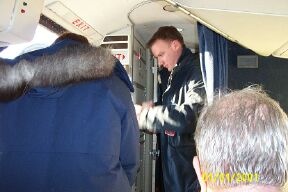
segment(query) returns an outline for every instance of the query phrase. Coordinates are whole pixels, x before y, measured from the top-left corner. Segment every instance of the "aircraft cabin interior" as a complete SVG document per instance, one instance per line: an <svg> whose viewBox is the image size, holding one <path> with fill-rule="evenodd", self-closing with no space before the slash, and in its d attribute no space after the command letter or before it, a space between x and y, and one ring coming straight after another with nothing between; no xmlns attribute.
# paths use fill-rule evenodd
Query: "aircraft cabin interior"
<svg viewBox="0 0 288 192"><path fill-rule="evenodd" d="M133 84L135 91L132 96L134 103L140 104L144 101L158 101L158 92L157 61L146 46L153 33L161 26L175 26L182 35L186 46L191 50L195 57L195 62L201 66L208 102L212 101L214 94L223 89L240 89L252 84L260 84L272 98L278 101L283 109L288 113L288 91L287 87L288 60L288 0L273 1L265 0L256 0L252 1L246 0L236 1L217 0L211 1L193 0L82 0L0 0L0 58L13 58L23 53L49 46L59 35L65 32L72 32L85 36L92 45L110 48L113 54L124 66ZM141 152L140 156L141 162L133 192L152 192L161 191L161 184L158 173L159 151L157 145L157 137L141 133L140 138Z"/></svg>

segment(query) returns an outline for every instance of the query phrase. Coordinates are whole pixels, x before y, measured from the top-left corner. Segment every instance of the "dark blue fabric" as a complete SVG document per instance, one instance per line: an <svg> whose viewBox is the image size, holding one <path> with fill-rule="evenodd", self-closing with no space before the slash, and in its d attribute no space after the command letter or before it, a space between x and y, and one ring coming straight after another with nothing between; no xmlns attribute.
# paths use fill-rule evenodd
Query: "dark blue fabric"
<svg viewBox="0 0 288 192"><path fill-rule="evenodd" d="M1 52L8 47L0 47L0 52Z"/></svg>
<svg viewBox="0 0 288 192"><path fill-rule="evenodd" d="M0 191L7 192L81 192L115 192L130 192L137 172L139 159L139 130L134 108L129 90L114 72L109 78L69 85L63 88L35 88L16 100L6 103L0 103ZM27 58L32 59L43 54L46 49L51 54L60 48L58 42L54 49L48 48L20 56L16 60Z"/></svg>
<svg viewBox="0 0 288 192"><path fill-rule="evenodd" d="M155 124L148 126L156 126L156 129L160 130L162 164L163 170L163 177L165 192L185 192L198 191L198 182L196 174L192 164L192 160L196 153L195 143L193 139L199 112L202 106L202 100L205 94L201 73L201 70L199 66L195 65L194 56L188 48L184 48L175 68L171 74L171 79L170 84L163 94L163 105L159 111L157 111L157 116L152 120ZM169 136L165 131L175 131L175 136Z"/></svg>
<svg viewBox="0 0 288 192"><path fill-rule="evenodd" d="M7 64L11 64L12 65L17 63L19 62L13 59L0 58L0 62L2 62Z"/></svg>
<svg viewBox="0 0 288 192"><path fill-rule="evenodd" d="M134 93L134 88L126 71L122 64L121 64L119 60L117 60L115 64L115 66L114 71L117 76L125 83L132 93L133 91Z"/></svg>
<svg viewBox="0 0 288 192"><path fill-rule="evenodd" d="M208 81L214 81L213 86L213 91L218 90L225 90L228 85L228 56L227 41L225 38L214 32L202 24L198 23L198 36L199 42L200 60L203 77L206 86ZM207 61L212 63L212 67L207 65ZM208 74L213 74L213 79L207 76ZM210 70L211 73L207 72Z"/></svg>

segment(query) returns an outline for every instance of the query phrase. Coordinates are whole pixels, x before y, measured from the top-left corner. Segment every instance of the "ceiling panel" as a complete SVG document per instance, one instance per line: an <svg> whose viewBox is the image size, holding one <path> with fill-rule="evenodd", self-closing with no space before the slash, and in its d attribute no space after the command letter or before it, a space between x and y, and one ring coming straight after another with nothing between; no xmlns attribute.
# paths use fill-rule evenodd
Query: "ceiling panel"
<svg viewBox="0 0 288 192"><path fill-rule="evenodd" d="M154 32L156 32L159 27L166 25L172 25L182 30L181 32L184 37L185 44L191 48L198 48L198 43L197 32L195 20L183 13L179 11L172 12L164 11L163 7L169 4L164 1L156 1L158 2L153 2L145 4L138 8L133 11L130 15L131 20L135 23L135 30L146 42L150 39Z"/></svg>
<svg viewBox="0 0 288 192"><path fill-rule="evenodd" d="M64 0L56 1L46 0L45 3L47 9L52 4L58 2L62 4L67 8L74 14L80 17L84 21L94 28L98 32L102 35L104 35L118 29L122 28L130 23L127 17L127 13L137 4L143 0L97 0L90 1L92 0ZM52 15L47 15L50 16Z"/></svg>
<svg viewBox="0 0 288 192"><path fill-rule="evenodd" d="M127 0L81 0L81 4L78 0L59 0L61 1L46 0L45 3L46 6L43 12L46 16L73 32L77 32L85 35L94 41L98 41L108 34L124 28L133 23L135 27L135 31L147 42L150 37L160 26L167 25L173 25L184 30L182 32L187 46L193 48L197 47L198 42L197 35L197 31L195 26L195 22L196 21L179 11L171 13L163 10L163 6L167 5L167 1ZM81 21L90 26L94 29L94 34L90 36L72 25L71 15L79 17ZM84 29L83 25L77 28ZM62 8L54 5L62 5ZM128 20L131 19L132 23ZM67 10L71 12L69 14Z"/></svg>

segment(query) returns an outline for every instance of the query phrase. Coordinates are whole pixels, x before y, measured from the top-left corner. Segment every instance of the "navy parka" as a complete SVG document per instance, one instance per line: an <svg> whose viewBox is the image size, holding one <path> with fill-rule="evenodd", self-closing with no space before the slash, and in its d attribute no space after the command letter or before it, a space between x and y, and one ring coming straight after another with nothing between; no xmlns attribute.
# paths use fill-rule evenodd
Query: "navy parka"
<svg viewBox="0 0 288 192"><path fill-rule="evenodd" d="M117 62L113 72L107 77L95 80L73 83L63 86L32 87L24 92L22 96L12 101L0 103L0 191L11 192L96 192L129 192L135 179L139 161L139 139L138 126L134 108L131 98L130 92L133 88L126 73L121 64ZM52 55L64 47L76 43L69 40L67 40L47 48L23 55L10 62L15 65L23 59L33 62L44 54ZM88 55L84 55L83 62ZM9 60L2 61L7 63Z"/></svg>

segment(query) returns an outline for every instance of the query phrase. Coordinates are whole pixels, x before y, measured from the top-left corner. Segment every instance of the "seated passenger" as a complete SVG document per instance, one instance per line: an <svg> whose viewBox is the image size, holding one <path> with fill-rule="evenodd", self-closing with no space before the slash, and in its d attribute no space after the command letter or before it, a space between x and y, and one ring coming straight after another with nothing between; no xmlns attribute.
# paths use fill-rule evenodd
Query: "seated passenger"
<svg viewBox="0 0 288 192"><path fill-rule="evenodd" d="M130 92L133 88L122 65L111 55L110 51L97 47L93 47L86 42L73 37L78 35L69 34L63 39L59 39L50 47L25 54L11 61L5 60L0 61L0 192L7 192L96 192L130 192L135 179L139 158L139 130Z"/></svg>
<svg viewBox="0 0 288 192"><path fill-rule="evenodd" d="M288 120L286 115L277 102L270 98L260 89L256 87L249 87L242 90L233 92L214 101L213 105L205 107L199 119L195 134L195 138L198 157L194 157L193 164L200 182L202 192L273 192L280 191L287 179L288 153Z"/></svg>

